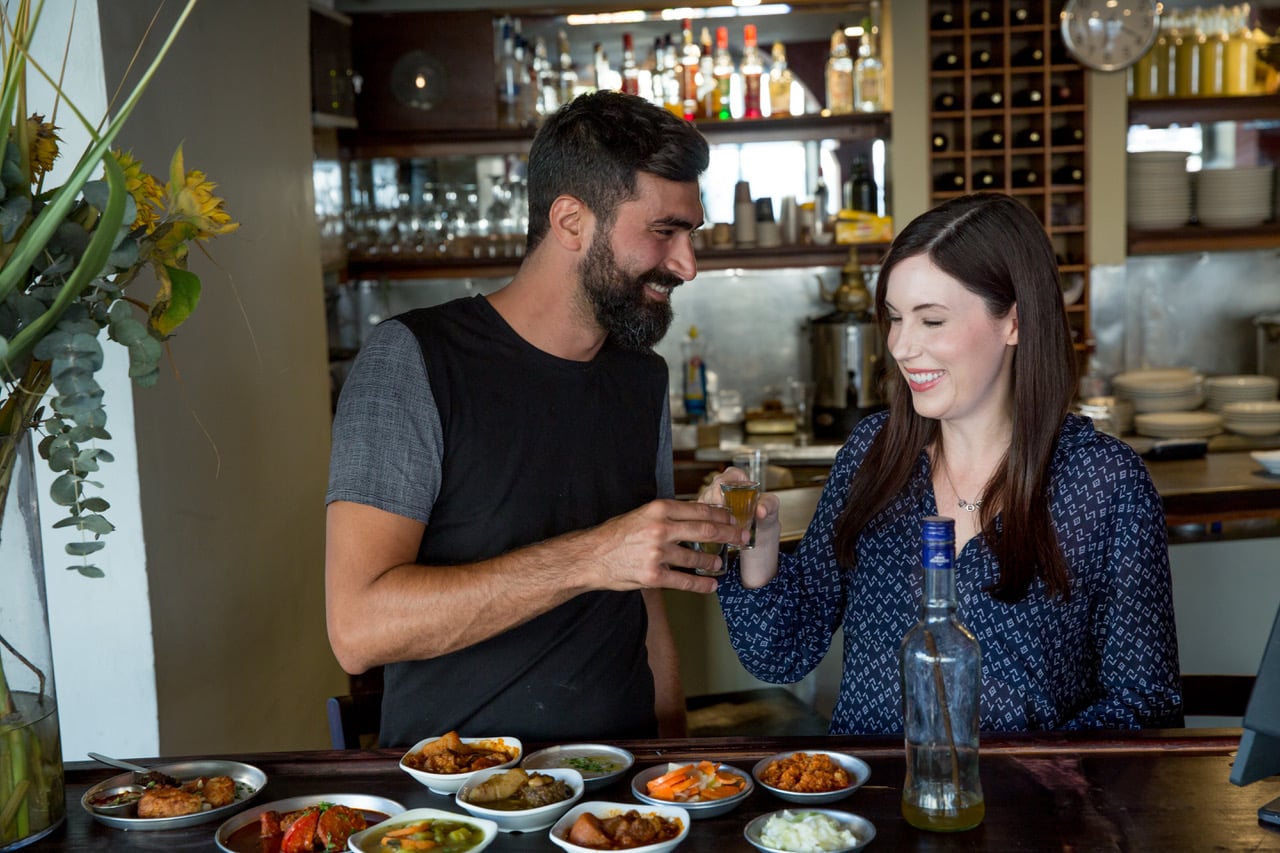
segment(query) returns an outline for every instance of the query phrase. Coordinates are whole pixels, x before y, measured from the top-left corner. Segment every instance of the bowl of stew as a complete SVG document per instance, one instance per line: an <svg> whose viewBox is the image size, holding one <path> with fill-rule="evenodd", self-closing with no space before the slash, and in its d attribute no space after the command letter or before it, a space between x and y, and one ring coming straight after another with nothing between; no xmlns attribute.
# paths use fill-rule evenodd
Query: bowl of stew
<svg viewBox="0 0 1280 853"><path fill-rule="evenodd" d="M576 770L566 769L525 770L517 767L484 770L474 773L456 794L456 804L474 816L494 821L500 832L522 832L547 829L580 800L585 790L583 778Z"/></svg>
<svg viewBox="0 0 1280 853"><path fill-rule="evenodd" d="M779 753L761 760L753 767L753 776L759 785L774 795L786 801L808 805L815 805L834 802L849 796L866 782L870 775L870 768L865 761L842 752L819 750L804 750Z"/></svg>
<svg viewBox="0 0 1280 853"><path fill-rule="evenodd" d="M435 793L453 795L477 772L493 768L506 768L514 766L520 759L523 753L521 740L513 737L459 737L455 731L442 736L424 739L407 751L400 761L400 768Z"/></svg>
<svg viewBox="0 0 1280 853"><path fill-rule="evenodd" d="M654 805L594 801L576 804L552 826L549 835L552 842L570 853L597 853L601 850L626 850L641 853L667 853L683 842L689 833L690 819L687 809L672 805ZM634 831L638 822L647 826Z"/></svg>
<svg viewBox="0 0 1280 853"><path fill-rule="evenodd" d="M353 853L384 853L397 847L392 844L384 844L384 840L403 839L407 842L417 842L416 848L406 844L404 849L429 849L434 853L478 853L492 843L497 834L497 825L492 821L433 808L419 808L403 812L349 837L348 848Z"/></svg>

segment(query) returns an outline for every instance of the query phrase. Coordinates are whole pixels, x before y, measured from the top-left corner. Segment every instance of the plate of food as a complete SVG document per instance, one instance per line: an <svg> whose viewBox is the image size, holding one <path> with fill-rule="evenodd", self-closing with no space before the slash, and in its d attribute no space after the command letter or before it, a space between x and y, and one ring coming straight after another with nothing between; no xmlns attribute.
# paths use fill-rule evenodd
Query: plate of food
<svg viewBox="0 0 1280 853"><path fill-rule="evenodd" d="M492 843L497 834L497 825L492 821L432 808L418 808L400 814L351 836L348 842L349 848L354 853L382 853L396 849L411 850L430 850L434 853L478 853Z"/></svg>
<svg viewBox="0 0 1280 853"><path fill-rule="evenodd" d="M601 850L629 850L638 853L666 853L682 843L689 833L690 822L688 810L674 805L641 805L594 801L578 804L555 823L549 833L552 842L571 853L596 853Z"/></svg>
<svg viewBox="0 0 1280 853"><path fill-rule="evenodd" d="M460 737L455 730L441 736L428 738L417 743L405 753L400 762L400 768L436 794L454 795L474 773L489 768L514 766L523 754L521 741L513 737Z"/></svg>
<svg viewBox="0 0 1280 853"><path fill-rule="evenodd" d="M246 806L266 784L268 778L260 769L240 762L210 759L179 762L154 767L144 774L131 771L114 776L91 787L81 797L82 807L101 823L117 828L133 830L163 830L196 825L226 817Z"/></svg>
<svg viewBox="0 0 1280 853"><path fill-rule="evenodd" d="M835 853L852 853L865 847L875 836L875 828L871 821L852 813L825 809L810 809L804 808L766 813L755 818L743 829L746 840L764 853L796 853L819 850Z"/></svg>
<svg viewBox="0 0 1280 853"><path fill-rule="evenodd" d="M282 799L249 809L231 817L220 826L215 836L218 848L225 853L297 853L316 850L347 850L349 836L405 811L399 802L378 796L361 794L320 794Z"/></svg>
<svg viewBox="0 0 1280 853"><path fill-rule="evenodd" d="M600 744L583 743L549 747L527 755L520 765L526 769L543 769L566 768L576 770L582 775L587 792L596 790L607 785L630 769L634 763L634 755L623 748Z"/></svg>
<svg viewBox="0 0 1280 853"><path fill-rule="evenodd" d="M690 762L673 762L648 768L633 777L631 785L633 795L642 802L650 804L673 804L685 808L692 819L718 816L729 812L749 796L755 786L748 774L737 768L708 760Z"/></svg>
<svg viewBox="0 0 1280 853"><path fill-rule="evenodd" d="M570 768L550 768L543 770L528 770L518 767L484 770L476 773L460 788L456 796L457 804L474 816L494 821L501 832L524 832L545 829L550 826L581 798L585 790L581 774Z"/></svg>
<svg viewBox="0 0 1280 853"><path fill-rule="evenodd" d="M871 768L862 760L842 752L817 750L779 753L759 761L753 768L754 780L771 793L786 801L811 805L833 802L848 796L868 780Z"/></svg>

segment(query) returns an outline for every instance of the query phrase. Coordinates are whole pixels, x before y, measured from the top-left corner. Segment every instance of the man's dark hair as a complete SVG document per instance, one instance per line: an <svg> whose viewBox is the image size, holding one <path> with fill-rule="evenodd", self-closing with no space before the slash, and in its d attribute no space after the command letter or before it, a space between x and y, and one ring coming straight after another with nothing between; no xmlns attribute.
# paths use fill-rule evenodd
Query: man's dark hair
<svg viewBox="0 0 1280 853"><path fill-rule="evenodd" d="M528 163L529 227L527 237L527 252L532 252L549 231L550 206L559 195L570 195L584 202L606 229L612 224L618 205L636 196L636 173L642 172L675 182L696 182L709 163L708 144L692 124L636 96L610 91L602 91L577 97L548 117L533 141Z"/></svg>

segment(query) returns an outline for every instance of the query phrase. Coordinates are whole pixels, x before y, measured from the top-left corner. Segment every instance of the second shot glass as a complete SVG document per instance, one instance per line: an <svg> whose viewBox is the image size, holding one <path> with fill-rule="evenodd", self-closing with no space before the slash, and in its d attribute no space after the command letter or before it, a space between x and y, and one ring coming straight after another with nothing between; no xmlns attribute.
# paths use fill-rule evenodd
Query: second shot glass
<svg viewBox="0 0 1280 853"><path fill-rule="evenodd" d="M721 489L725 504L733 516L737 526L750 528L751 534L749 542L743 546L729 545L729 550L749 550L755 548L756 518L756 509L760 493L760 483L756 481L737 481L735 482L721 482Z"/></svg>

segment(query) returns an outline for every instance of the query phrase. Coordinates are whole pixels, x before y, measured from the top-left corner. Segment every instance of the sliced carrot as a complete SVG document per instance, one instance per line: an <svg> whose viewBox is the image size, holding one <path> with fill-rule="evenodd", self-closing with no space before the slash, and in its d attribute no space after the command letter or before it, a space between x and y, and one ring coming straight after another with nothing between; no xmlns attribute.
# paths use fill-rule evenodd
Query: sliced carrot
<svg viewBox="0 0 1280 853"><path fill-rule="evenodd" d="M425 830L429 827L429 821L427 822L419 822L407 825L397 829L390 830L384 834L384 837L389 837L394 838L407 836Z"/></svg>
<svg viewBox="0 0 1280 853"><path fill-rule="evenodd" d="M657 777L648 783L648 788L664 787L674 781L687 777L692 769L692 765L684 765L668 771L668 772Z"/></svg>

